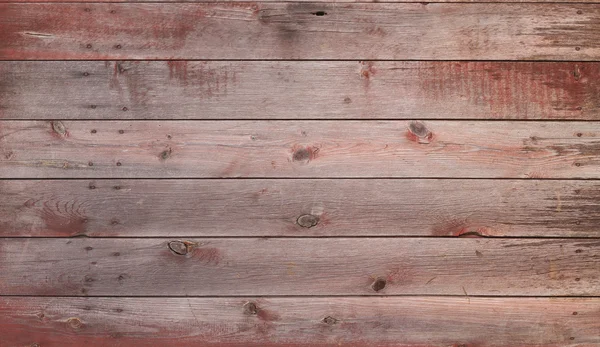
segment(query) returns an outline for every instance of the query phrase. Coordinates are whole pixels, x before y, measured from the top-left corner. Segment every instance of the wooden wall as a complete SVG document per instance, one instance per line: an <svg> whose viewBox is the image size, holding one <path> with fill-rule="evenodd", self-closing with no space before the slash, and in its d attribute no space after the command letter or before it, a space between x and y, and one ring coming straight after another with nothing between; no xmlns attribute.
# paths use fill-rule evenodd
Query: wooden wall
<svg viewBox="0 0 600 347"><path fill-rule="evenodd" d="M600 2L592 0L478 1L325 1L321 2L44 1L0 0L0 347L95 346L318 347L333 346L416 347L600 347Z"/></svg>

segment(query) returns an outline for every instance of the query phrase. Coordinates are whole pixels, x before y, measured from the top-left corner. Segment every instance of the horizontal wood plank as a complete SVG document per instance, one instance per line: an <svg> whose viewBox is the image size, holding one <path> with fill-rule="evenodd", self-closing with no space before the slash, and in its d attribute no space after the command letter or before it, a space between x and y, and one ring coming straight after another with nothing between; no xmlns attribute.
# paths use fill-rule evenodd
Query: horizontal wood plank
<svg viewBox="0 0 600 347"><path fill-rule="evenodd" d="M435 347L462 346L492 347L527 346L563 346L592 347L600 344L600 336L597 323L600 319L600 298L472 298L434 297L318 298L35 298L12 297L0 299L0 343L4 346L172 346L175 340L179 344L209 347L331 347L338 346L409 347L428 346Z"/></svg>
<svg viewBox="0 0 600 347"><path fill-rule="evenodd" d="M600 106L600 63L528 62L380 62L300 61L293 62L264 61L109 61L46 61L40 62L0 61L0 119L101 119L414 119L549 119L594 120L600 119L597 111Z"/></svg>
<svg viewBox="0 0 600 347"><path fill-rule="evenodd" d="M187 2L191 3L198 2L218 3L239 2L238 0L151 0L0 0L0 3L29 3L33 2L40 3L50 3L54 2L67 3L109 2L114 3L125 2L129 3L146 2L163 2L167 3L172 2L176 3ZM598 0L437 0L433 3L598 3ZM295 0L295 2L324 3L333 3L335 4L342 3L415 3L423 4L427 3L420 0ZM256 3L269 2L281 2L281 0L261 0Z"/></svg>
<svg viewBox="0 0 600 347"><path fill-rule="evenodd" d="M545 295L600 296L600 272L598 267L600 244L599 240L571 239L400 238L283 238L273 239L253 238L215 239L56 239L12 239L0 240L0 295L28 295L171 296L176 295L223 296L248 295L455 295L468 297L473 295L536 296Z"/></svg>
<svg viewBox="0 0 600 347"><path fill-rule="evenodd" d="M0 181L0 237L62 237L79 236L110 237L183 236L187 237L234 236L294 236L463 236L475 234L489 236L600 237L600 185L597 181L475 180L316 179L258 179L226 180L18 180Z"/></svg>
<svg viewBox="0 0 600 347"><path fill-rule="evenodd" d="M145 178L184 177L197 178L218 177L376 177L563 178L599 178L600 122L586 122L382 121L99 121L1 121L0 126L0 178Z"/></svg>
<svg viewBox="0 0 600 347"><path fill-rule="evenodd" d="M386 59L442 60L600 60L600 44L596 34L600 29L600 4L508 4L473 3L457 4L431 3L399 4L371 3L349 4L293 2L289 3L249 3L180 3L172 4L132 3L54 4L36 3L28 4L10 3L0 4L0 60L127 59L342 59L363 60Z"/></svg>

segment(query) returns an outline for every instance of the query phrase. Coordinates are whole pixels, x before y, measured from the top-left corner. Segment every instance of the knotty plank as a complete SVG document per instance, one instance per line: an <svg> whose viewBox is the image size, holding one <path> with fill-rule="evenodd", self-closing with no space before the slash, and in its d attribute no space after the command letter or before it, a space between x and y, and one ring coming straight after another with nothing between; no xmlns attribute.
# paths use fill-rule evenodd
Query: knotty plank
<svg viewBox="0 0 600 347"><path fill-rule="evenodd" d="M368 346L381 347L434 346L439 347L456 346L489 347L524 346L597 346L600 342L597 323L600 319L600 298L471 298L441 297L281 298L43 298L0 297L0 344L10 346L132 346L172 346L174 340L181 344L214 347L283 347Z"/></svg>
<svg viewBox="0 0 600 347"><path fill-rule="evenodd" d="M431 295L436 294L468 296L478 295L527 296L551 295L600 296L600 273L597 262L600 257L600 242L596 240L572 239L400 238L289 238L181 239L58 239L14 238L0 240L0 292L4 295L58 295L162 296L185 295L216 296L254 295Z"/></svg>
<svg viewBox="0 0 600 347"><path fill-rule="evenodd" d="M58 114L63 119L332 119L362 119L366 118L395 119L568 119L572 120L599 119L597 110L600 106L600 63L530 62L380 62L300 61L292 62L268 61L112 61L38 62L9 61L0 63L0 119L56 119Z"/></svg>
<svg viewBox="0 0 600 347"><path fill-rule="evenodd" d="M0 181L0 237L19 237L108 236L112 237L181 236L294 236L457 236L475 234L490 236L600 237L600 184L595 181L483 180L457 180L317 179L265 180L261 179L227 180L86 180L48 181L18 180Z"/></svg>
<svg viewBox="0 0 600 347"><path fill-rule="evenodd" d="M246 177L459 177L482 178L599 178L600 122L582 122L388 121L69 121L2 121L0 125L0 178L83 178Z"/></svg>
<svg viewBox="0 0 600 347"><path fill-rule="evenodd" d="M191 3L157 4L148 3L48 4L43 3L27 4L12 3L0 4L0 60L127 59L329 59L502 60L599 60L600 44L596 34L600 29L600 6L596 4L493 4L483 3L447 4L383 4L267 3Z"/></svg>

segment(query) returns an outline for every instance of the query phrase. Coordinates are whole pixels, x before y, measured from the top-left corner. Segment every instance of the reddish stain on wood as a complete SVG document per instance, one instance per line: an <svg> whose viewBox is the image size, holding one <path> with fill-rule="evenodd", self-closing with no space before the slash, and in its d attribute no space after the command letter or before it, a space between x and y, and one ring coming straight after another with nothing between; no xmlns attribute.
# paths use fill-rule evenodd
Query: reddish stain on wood
<svg viewBox="0 0 600 347"><path fill-rule="evenodd" d="M424 97L438 101L448 100L452 97L457 97L476 105L487 106L489 114L482 114L481 117L502 118L511 113L521 114L521 118L554 118L592 108L597 108L600 104L600 90L592 80L600 75L600 68L597 64L583 63L492 63L454 62L432 69L425 64L419 71L420 87Z"/></svg>
<svg viewBox="0 0 600 347"><path fill-rule="evenodd" d="M222 252L218 248L210 247L195 247L191 252L191 258L199 261L207 265L219 265L221 262L223 257Z"/></svg>

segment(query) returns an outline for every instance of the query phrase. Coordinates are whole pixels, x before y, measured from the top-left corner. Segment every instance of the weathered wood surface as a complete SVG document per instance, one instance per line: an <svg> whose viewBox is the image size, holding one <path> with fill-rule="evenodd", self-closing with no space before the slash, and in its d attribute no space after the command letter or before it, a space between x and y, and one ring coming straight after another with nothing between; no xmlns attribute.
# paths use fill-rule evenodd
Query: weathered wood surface
<svg viewBox="0 0 600 347"><path fill-rule="evenodd" d="M271 236L463 236L475 234L488 236L600 237L600 185L597 181L475 180L316 179L257 179L225 180L86 180L48 181L18 180L0 181L0 237L25 237L106 236L110 237L181 236L248 236L252 237Z"/></svg>
<svg viewBox="0 0 600 347"><path fill-rule="evenodd" d="M600 63L528 62L382 62L301 61L291 62L269 61L112 61L40 62L0 61L0 117L4 119L169 119L416 119L565 119L573 120L600 119Z"/></svg>
<svg viewBox="0 0 600 347"><path fill-rule="evenodd" d="M81 178L240 177L456 177L489 178L599 178L600 122L554 122L412 121L128 121L1 121L0 126L0 178Z"/></svg>
<svg viewBox="0 0 600 347"><path fill-rule="evenodd" d="M600 345L600 298L470 298L440 297L284 298L34 298L12 297L0 299L0 345L10 346L172 346L175 340L178 344L211 347L322 347L347 346L401 347L432 346L438 347L459 346L482 347L531 346L565 346L590 347Z"/></svg>
<svg viewBox="0 0 600 347"><path fill-rule="evenodd" d="M376 59L455 60L598 60L600 56L600 42L596 39L600 28L600 6L596 4L505 4L475 3L457 4L429 3L402 4L268 3L226 3L122 4L114 3L74 4L0 4L0 60L121 59L339 59L362 60Z"/></svg>
<svg viewBox="0 0 600 347"><path fill-rule="evenodd" d="M0 292L4 295L44 295L155 296L191 295L210 296L254 295L431 295L435 294L467 296L479 295L532 296L545 295L600 296L600 244L598 240L568 239L402 238L300 238L272 239L250 238L218 239L96 239L92 238L58 239L1 239L0 246Z"/></svg>

